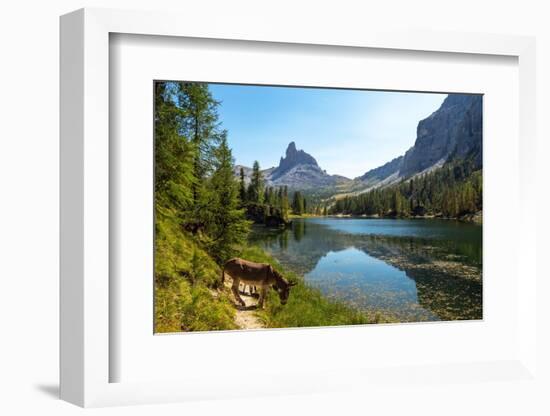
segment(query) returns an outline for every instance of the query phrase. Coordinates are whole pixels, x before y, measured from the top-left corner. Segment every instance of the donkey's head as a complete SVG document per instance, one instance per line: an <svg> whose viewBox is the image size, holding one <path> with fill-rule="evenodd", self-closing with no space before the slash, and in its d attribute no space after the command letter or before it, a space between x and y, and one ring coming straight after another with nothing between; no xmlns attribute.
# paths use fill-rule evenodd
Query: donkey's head
<svg viewBox="0 0 550 416"><path fill-rule="evenodd" d="M287 303L291 287L296 285L296 282L289 282L279 273L276 270L272 269L272 273L273 273L276 279L276 283L272 286L277 292L279 296L281 304L284 305Z"/></svg>

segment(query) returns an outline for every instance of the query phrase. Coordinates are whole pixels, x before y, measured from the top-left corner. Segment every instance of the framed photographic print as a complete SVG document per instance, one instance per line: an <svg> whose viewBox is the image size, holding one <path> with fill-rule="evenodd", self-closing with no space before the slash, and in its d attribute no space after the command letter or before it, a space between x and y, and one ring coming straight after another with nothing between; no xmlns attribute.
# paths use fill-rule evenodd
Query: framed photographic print
<svg viewBox="0 0 550 416"><path fill-rule="evenodd" d="M376 323L482 319L482 95L382 91L166 81L155 81L155 332L168 332L351 325ZM297 148L297 142L312 153Z"/></svg>
<svg viewBox="0 0 550 416"><path fill-rule="evenodd" d="M234 34L229 23L209 29L195 21L183 27L178 15L86 9L61 17L61 397L82 407L358 389L378 390L399 379L398 390L417 383L428 393L436 383L471 383L534 380L536 328L533 216L509 220L507 212L523 212L529 207L530 185L527 179L535 157L528 146L534 139L534 41L530 38L468 34L387 33L372 29L360 34L313 31L244 28L240 35ZM240 373L230 357L255 363ZM507 239L502 238L501 227L507 223Z"/></svg>

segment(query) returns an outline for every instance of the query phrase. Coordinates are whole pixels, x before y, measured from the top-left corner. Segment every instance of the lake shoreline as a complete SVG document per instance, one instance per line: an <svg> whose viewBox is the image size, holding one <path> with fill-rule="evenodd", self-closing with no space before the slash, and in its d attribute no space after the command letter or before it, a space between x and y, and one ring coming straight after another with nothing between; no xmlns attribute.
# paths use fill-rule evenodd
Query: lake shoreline
<svg viewBox="0 0 550 416"><path fill-rule="evenodd" d="M386 323L395 323L399 321L382 311L367 311L355 306L325 295L318 289L308 284L304 276L296 273L283 266L279 261L262 248L256 245L250 245L243 250L241 255L245 258L252 261L270 264L288 280L298 283L292 288L288 303L284 306L280 304L279 297L269 290L265 309L256 311L256 315L266 328L315 327L349 325L360 325Z"/></svg>
<svg viewBox="0 0 550 416"><path fill-rule="evenodd" d="M432 218L418 218L426 221L412 222L413 218L398 219L379 218L380 222L362 216L348 217L327 216L295 219L292 229L276 232L257 227L250 244L258 245L285 268L300 276L317 288L321 288L326 297L343 301L348 305L370 313L380 312L392 318L392 322L414 322L440 320L450 321L457 320L482 319L482 302L481 227L468 222L438 222ZM429 318L430 312L440 319ZM416 288L409 286L412 280Z"/></svg>
<svg viewBox="0 0 550 416"><path fill-rule="evenodd" d="M457 221L467 223L472 223L482 225L482 210L473 214L468 214L457 218L453 217L446 217L438 215L410 216L405 217L393 216L381 216L377 214L371 215L361 214L363 215L344 214L324 215L320 215L294 216L289 218L294 219L319 218L341 218L362 219L399 220L407 219L414 220L440 220Z"/></svg>

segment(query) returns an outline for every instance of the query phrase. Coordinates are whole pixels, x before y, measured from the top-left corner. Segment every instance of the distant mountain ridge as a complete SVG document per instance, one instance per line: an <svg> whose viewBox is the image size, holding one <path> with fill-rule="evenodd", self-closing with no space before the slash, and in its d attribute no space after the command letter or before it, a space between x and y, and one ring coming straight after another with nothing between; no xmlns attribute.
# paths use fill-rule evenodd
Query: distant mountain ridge
<svg viewBox="0 0 550 416"><path fill-rule="evenodd" d="M377 183L387 178L396 172L398 172L403 163L403 155L396 158L377 168L371 170L356 179L356 180L363 181L367 183Z"/></svg>
<svg viewBox="0 0 550 416"><path fill-rule="evenodd" d="M267 186L286 186L291 189L308 191L333 189L333 194L353 192L360 193L376 188L390 185L411 177L437 169L447 162L459 158L469 158L478 169L482 164L482 96L475 94L450 94L436 111L418 123L415 144L402 155L352 180L341 175L330 175L319 166L315 158L303 150L298 150L294 141L290 142L285 152L285 156L280 158L279 165L262 171L263 176ZM242 166L245 176L245 182L249 184L252 168L238 165L235 168L235 175L239 177Z"/></svg>
<svg viewBox="0 0 550 416"><path fill-rule="evenodd" d="M458 158L470 158L478 169L482 164L482 96L470 94L451 94L444 101L438 110L419 122L417 129L417 136L414 144L406 153L379 167L368 171L363 175L355 179L354 189L362 186L367 190L374 187L385 186L424 172L428 172L441 166L446 162Z"/></svg>

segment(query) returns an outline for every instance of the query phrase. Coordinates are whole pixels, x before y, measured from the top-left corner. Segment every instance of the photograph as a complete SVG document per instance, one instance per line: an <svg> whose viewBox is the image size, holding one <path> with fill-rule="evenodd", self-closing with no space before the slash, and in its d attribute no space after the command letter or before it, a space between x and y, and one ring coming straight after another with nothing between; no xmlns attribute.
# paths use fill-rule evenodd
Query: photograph
<svg viewBox="0 0 550 416"><path fill-rule="evenodd" d="M256 85L155 79L153 83L154 107L154 333L159 333L386 324L483 320L482 214L483 210L483 94L353 89L300 86Z"/></svg>

